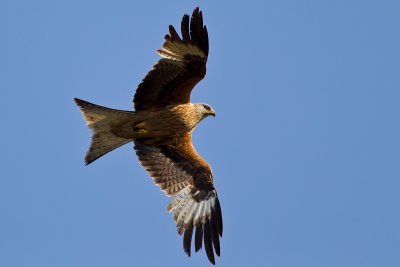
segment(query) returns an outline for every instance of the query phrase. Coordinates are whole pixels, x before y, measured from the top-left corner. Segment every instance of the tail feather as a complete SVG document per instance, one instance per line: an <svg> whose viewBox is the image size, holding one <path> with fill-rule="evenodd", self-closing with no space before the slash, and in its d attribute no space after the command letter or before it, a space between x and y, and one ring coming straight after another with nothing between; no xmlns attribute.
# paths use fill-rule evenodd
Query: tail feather
<svg viewBox="0 0 400 267"><path fill-rule="evenodd" d="M74 99L78 106L79 106L87 125L92 131L92 138L90 146L85 158L86 166L102 156L115 149L123 145L132 141L132 138L127 138L119 136L115 134L115 127L120 126L134 119L134 112L111 109L104 107L76 98Z"/></svg>

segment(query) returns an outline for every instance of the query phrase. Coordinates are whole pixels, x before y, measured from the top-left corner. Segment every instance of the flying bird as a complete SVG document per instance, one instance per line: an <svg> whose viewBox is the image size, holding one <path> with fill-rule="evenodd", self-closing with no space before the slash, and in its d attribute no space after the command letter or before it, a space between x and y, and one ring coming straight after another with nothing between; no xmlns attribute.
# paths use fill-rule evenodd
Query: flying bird
<svg viewBox="0 0 400 267"><path fill-rule="evenodd" d="M202 103L190 103L191 92L195 85L205 77L209 45L207 28L203 24L202 12L197 7L193 12L191 18L187 15L183 16L181 24L181 38L171 24L163 45L157 52L161 57L139 85L133 99L134 111L117 110L101 106L77 98L73 99L79 107L88 126L92 131L92 137L90 146L85 158L86 166L107 153L125 144L133 142L138 159L153 179L155 184L168 196L173 198L167 207L167 211L172 213L179 233L183 238L183 249L190 258L191 252L192 235L194 238L194 247L196 252L204 246L208 258L211 263L215 264L214 252L220 257L220 237L222 237L223 227L221 208L213 182L213 176L210 166L196 151L192 143L192 132L199 122L209 116L215 116L215 112L209 105Z"/></svg>

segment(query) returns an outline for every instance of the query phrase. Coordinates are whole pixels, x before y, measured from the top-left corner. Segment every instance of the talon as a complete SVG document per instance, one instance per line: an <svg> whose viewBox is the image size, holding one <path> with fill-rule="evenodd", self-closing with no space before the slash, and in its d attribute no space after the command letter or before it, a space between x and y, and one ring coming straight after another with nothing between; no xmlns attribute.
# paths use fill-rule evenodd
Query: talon
<svg viewBox="0 0 400 267"><path fill-rule="evenodd" d="M134 126L134 131L135 131L140 134L147 134L148 132L145 128L145 124L142 120L142 122L136 123Z"/></svg>
<svg viewBox="0 0 400 267"><path fill-rule="evenodd" d="M140 122L136 124L135 123L135 127L140 128L144 128L145 124L143 121L141 122Z"/></svg>
<svg viewBox="0 0 400 267"><path fill-rule="evenodd" d="M136 131L140 134L146 134L149 132L145 129L139 129Z"/></svg>

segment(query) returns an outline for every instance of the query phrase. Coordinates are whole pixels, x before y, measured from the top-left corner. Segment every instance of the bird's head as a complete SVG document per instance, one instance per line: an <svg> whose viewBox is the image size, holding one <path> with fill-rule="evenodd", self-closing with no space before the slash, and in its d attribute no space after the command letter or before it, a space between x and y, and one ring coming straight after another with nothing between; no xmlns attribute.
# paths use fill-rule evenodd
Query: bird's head
<svg viewBox="0 0 400 267"><path fill-rule="evenodd" d="M207 104L201 103L199 105L198 103L198 108L199 108L201 113L203 114L204 118L210 116L210 115L214 117L216 116L216 112Z"/></svg>

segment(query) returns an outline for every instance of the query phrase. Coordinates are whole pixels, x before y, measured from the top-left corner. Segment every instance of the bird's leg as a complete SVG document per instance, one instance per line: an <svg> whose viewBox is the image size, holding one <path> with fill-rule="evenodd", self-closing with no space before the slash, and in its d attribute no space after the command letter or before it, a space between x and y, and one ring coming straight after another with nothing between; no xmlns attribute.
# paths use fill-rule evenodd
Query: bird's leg
<svg viewBox="0 0 400 267"><path fill-rule="evenodd" d="M134 131L140 134L147 134L148 132L148 131L145 127L145 122L143 121L141 121L135 124L134 125Z"/></svg>

